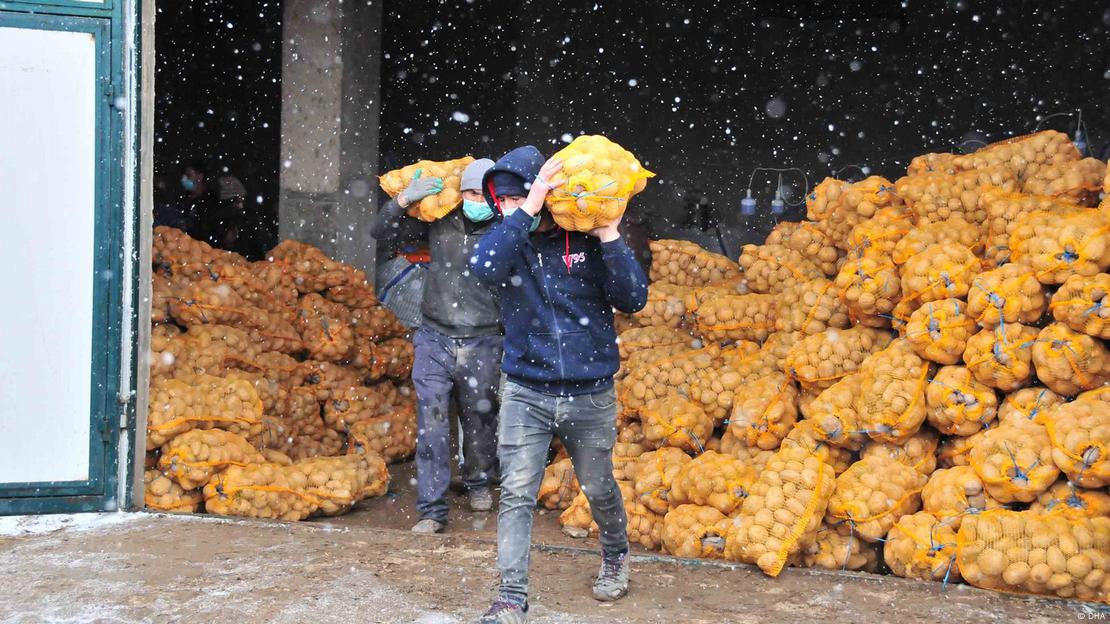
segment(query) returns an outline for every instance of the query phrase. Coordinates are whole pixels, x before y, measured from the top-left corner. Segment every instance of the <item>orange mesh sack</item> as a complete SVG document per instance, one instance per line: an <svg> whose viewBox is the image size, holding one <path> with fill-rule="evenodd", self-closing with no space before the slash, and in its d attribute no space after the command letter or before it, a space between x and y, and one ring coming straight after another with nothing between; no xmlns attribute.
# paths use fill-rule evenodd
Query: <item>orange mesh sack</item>
<svg viewBox="0 0 1110 624"><path fill-rule="evenodd" d="M718 424L730 415L736 396L748 384L777 370L773 353L766 346L759 351L744 351L721 358L711 366L699 369L693 373L688 386L688 395L690 399L699 403L710 417Z"/></svg>
<svg viewBox="0 0 1110 624"><path fill-rule="evenodd" d="M823 439L830 444L852 450L859 450L869 438L860 423L857 408L862 377L858 372L844 377L828 388L822 391L809 407L807 419L812 421Z"/></svg>
<svg viewBox="0 0 1110 624"><path fill-rule="evenodd" d="M685 309L687 315L693 315L703 303L711 302L721 297L752 294L746 279L741 276L727 281L705 286L690 287L686 290Z"/></svg>
<svg viewBox="0 0 1110 624"><path fill-rule="evenodd" d="M947 468L970 465L970 455L971 449L978 445L989 430L984 430L967 437L953 436L945 438L938 447L936 455L937 463L940 467Z"/></svg>
<svg viewBox="0 0 1110 624"><path fill-rule="evenodd" d="M806 338L793 345L784 363L789 375L800 382L803 388L811 392L818 392L829 387L842 377L858 371L864 360L873 353L880 351L890 343L891 337L889 333L874 328L857 327L845 330L830 329Z"/></svg>
<svg viewBox="0 0 1110 624"><path fill-rule="evenodd" d="M640 411L640 417L643 427L645 442L654 447L672 447L694 453L701 453L713 430L713 419L696 403L676 394L649 402Z"/></svg>
<svg viewBox="0 0 1110 624"><path fill-rule="evenodd" d="M732 521L714 507L689 504L684 504L676 507L667 513L663 521L662 538L664 552L681 557L709 559L724 559L725 542Z"/></svg>
<svg viewBox="0 0 1110 624"><path fill-rule="evenodd" d="M927 303L913 312L904 328L904 335L918 355L927 360L945 365L957 364L961 361L969 339L976 330L976 324L968 314L967 304L958 299L944 299Z"/></svg>
<svg viewBox="0 0 1110 624"><path fill-rule="evenodd" d="M1110 596L1110 518L1074 518L1061 514L1039 514L1029 511L1021 512L997 510L964 519L958 534L957 562L964 580L977 587L1002 591L1046 595L1090 601L1105 602Z"/></svg>
<svg viewBox="0 0 1110 624"><path fill-rule="evenodd" d="M945 366L936 373L926 388L927 419L931 425L943 434L966 436L991 426L997 415L997 397L993 389L975 380L967 368L960 366Z"/></svg>
<svg viewBox="0 0 1110 624"><path fill-rule="evenodd" d="M712 451L707 451L682 466L672 482L668 500L672 506L687 504L712 507L724 514L730 514L738 508L758 475L758 469L751 465L746 465L735 457Z"/></svg>
<svg viewBox="0 0 1110 624"><path fill-rule="evenodd" d="M565 458L547 466L537 494L537 502L548 509L561 510L569 507L574 497L579 493L580 489L570 458Z"/></svg>
<svg viewBox="0 0 1110 624"><path fill-rule="evenodd" d="M351 310L351 324L356 337L361 340L378 341L390 338L408 335L408 329L400 323L392 311L384 306L378 306L372 308Z"/></svg>
<svg viewBox="0 0 1110 624"><path fill-rule="evenodd" d="M980 269L980 260L966 247L953 243L943 243L930 246L924 251L910 258L902 268L901 279L902 297L923 304L928 302L950 298L962 298L967 294Z"/></svg>
<svg viewBox="0 0 1110 624"><path fill-rule="evenodd" d="M299 461L314 458L342 456L347 437L331 429L325 429L321 435L315 436L297 435L293 437L288 454L290 458Z"/></svg>
<svg viewBox="0 0 1110 624"><path fill-rule="evenodd" d="M989 266L996 267L1008 262L1010 258L1010 240L1019 222L1027 215L1040 211L1047 211L1062 215L1078 211L1081 207L1073 203L1050 197L1005 191L989 187L980 195L980 203L987 215L984 257Z"/></svg>
<svg viewBox="0 0 1110 624"><path fill-rule="evenodd" d="M939 443L939 437L937 433L927 428L923 428L904 442L899 444L870 441L861 451L860 458L869 458L880 457L896 461L912 468L919 473L927 477L936 469L937 460L936 453Z"/></svg>
<svg viewBox="0 0 1110 624"><path fill-rule="evenodd" d="M798 412L797 407L798 394L796 386L784 373L774 373L746 385L745 391L735 399L728 426L737 438L743 439L748 446L769 450L777 449L782 440L793 427L797 419Z"/></svg>
<svg viewBox="0 0 1110 624"><path fill-rule="evenodd" d="M890 327L892 312L902 296L901 283L898 272L894 265L885 256L865 256L858 259L850 260L843 265L835 281L841 299L847 308L852 320L863 325L873 327Z"/></svg>
<svg viewBox="0 0 1110 624"><path fill-rule="evenodd" d="M631 371L645 369L665 361L669 359L692 351L695 343L700 349L701 341L689 337L689 343L685 345L672 345L642 349L633 352L621 365L614 377L614 381L620 381L629 375Z"/></svg>
<svg viewBox="0 0 1110 624"><path fill-rule="evenodd" d="M226 284L205 280L194 282L178 283L172 296L168 297L168 312L178 324L188 327L204 324L214 324L253 327L264 326L268 315L247 302L234 290Z"/></svg>
<svg viewBox="0 0 1110 624"><path fill-rule="evenodd" d="M1064 399L1047 388L1039 387L1027 387L1009 394L1005 399L999 409L998 420L1000 425L1025 422L1029 421L1036 422L1051 408L1062 403Z"/></svg>
<svg viewBox="0 0 1110 624"><path fill-rule="evenodd" d="M846 328L850 326L847 308L838 296L838 287L831 281L823 277L805 282L798 283L783 290L778 297L778 307L776 315L776 330L782 332L800 332L805 335L812 335L830 328Z"/></svg>
<svg viewBox="0 0 1110 624"><path fill-rule="evenodd" d="M707 251L694 243L684 241L664 239L649 242L649 246L652 254L652 262L650 270L650 281L655 282L666 282L681 286L700 287L730 281L741 277L739 266L727 257Z"/></svg>
<svg viewBox="0 0 1110 624"><path fill-rule="evenodd" d="M306 360L297 365L296 375L303 377L303 387L311 389L315 394L317 400L321 403L332 400L341 399L345 391L350 388L363 385L363 378L354 370L333 362L310 360Z"/></svg>
<svg viewBox="0 0 1110 624"><path fill-rule="evenodd" d="M1003 425L986 432L970 452L968 458L971 466L982 480L990 496L1003 503L1030 502L1051 486L1061 472L1053 461L1053 447L1045 427L1034 423Z"/></svg>
<svg viewBox="0 0 1110 624"><path fill-rule="evenodd" d="M977 514L987 510L999 508L1000 504L988 494L982 481L970 466L959 466L951 468L937 470L930 477L921 494L924 511L929 512L954 530L959 528L964 516Z"/></svg>
<svg viewBox="0 0 1110 624"><path fill-rule="evenodd" d="M979 382L1005 392L1011 392L1027 384L1032 376L1032 348L1037 336L1037 330L1017 323L1001 325L993 330L985 329L971 337L964 352L963 359L967 367Z"/></svg>
<svg viewBox="0 0 1110 624"><path fill-rule="evenodd" d="M676 328L682 324L685 312L685 299L689 292L688 288L662 282L649 284L647 302L644 308L633 314L634 320L642 327L663 327Z"/></svg>
<svg viewBox="0 0 1110 624"><path fill-rule="evenodd" d="M632 153L605 137L598 135L580 135L553 156L564 163L559 176L566 179L566 184L552 189L545 202L556 223L565 230L586 232L609 224L623 215L632 196L642 191L654 173L644 169Z"/></svg>
<svg viewBox="0 0 1110 624"><path fill-rule="evenodd" d="M809 259L820 268L826 276L833 276L837 273L838 267L842 254L832 239L810 222L780 222L772 230L765 241L766 245L781 245L799 252L804 257Z"/></svg>
<svg viewBox="0 0 1110 624"><path fill-rule="evenodd" d="M768 576L777 576L792 556L807 549L815 540L835 485L835 474L832 467L803 444L785 443L769 460L744 501L738 514L734 516L732 526L726 540L725 558L756 564Z"/></svg>
<svg viewBox="0 0 1110 624"><path fill-rule="evenodd" d="M913 157L907 168L907 175L913 176L928 173L945 173L950 175L962 170L957 165L961 157L955 154L943 153L928 153Z"/></svg>
<svg viewBox="0 0 1110 624"><path fill-rule="evenodd" d="M1029 511L1037 513L1056 513L1076 517L1110 517L1110 495L1103 491L1078 487L1074 484L1064 480L1060 480L1039 496L1030 506Z"/></svg>
<svg viewBox="0 0 1110 624"><path fill-rule="evenodd" d="M289 273L297 290L301 293L321 292L333 287L348 285L359 285L367 283L365 273L351 266L334 260L319 249L311 245L291 240L285 240L280 243L267 254L267 260L276 264L280 262Z"/></svg>
<svg viewBox="0 0 1110 624"><path fill-rule="evenodd" d="M204 488L205 507L207 512L220 515L287 520L295 521L307 518L319 508L319 499L295 488L285 466L271 463L262 463L243 466L231 466L213 477Z"/></svg>
<svg viewBox="0 0 1110 624"><path fill-rule="evenodd" d="M1104 385L1110 378L1110 353L1100 340L1075 332L1062 323L1053 323L1042 329L1032 347L1032 359L1039 379L1046 386L1058 394L1069 396Z"/></svg>
<svg viewBox="0 0 1110 624"><path fill-rule="evenodd" d="M1052 445L1052 456L1055 463L1073 483L1081 487L1093 488L1110 486L1110 404L1100 401L1079 400L1053 407L1044 414L1043 421Z"/></svg>
<svg viewBox="0 0 1110 624"><path fill-rule="evenodd" d="M163 473L172 478L186 490L192 490L203 486L212 475L230 465L243 465L265 461L259 451L240 435L217 429L211 430L192 430L177 436L163 446L158 464Z"/></svg>
<svg viewBox="0 0 1110 624"><path fill-rule="evenodd" d="M685 348L691 348L693 339L688 333L669 327L660 327L642 327L626 330L619 335L617 343L621 359L625 360L635 352L647 349L660 348L678 345Z"/></svg>
<svg viewBox="0 0 1110 624"><path fill-rule="evenodd" d="M690 388L691 382L699 371L717 367L720 353L718 348L712 347L685 351L670 357L655 359L642 366L631 368L626 375L617 384L617 393L622 412L626 417L630 416L634 417L650 402L676 393L683 396L695 397Z"/></svg>
<svg viewBox="0 0 1110 624"><path fill-rule="evenodd" d="M911 344L905 339L897 339L885 349L869 358L863 366L858 407L861 423L873 440L898 444L905 441L919 429L926 417L925 390L931 365L915 353Z"/></svg>
<svg viewBox="0 0 1110 624"><path fill-rule="evenodd" d="M410 403L395 409L386 415L358 421L351 425L348 431L347 454L377 454L387 462L392 463L410 458L415 454L417 433L417 422L414 404Z"/></svg>
<svg viewBox="0 0 1110 624"><path fill-rule="evenodd" d="M406 402L397 387L389 383L384 383L371 386L351 386L340 391L339 396L326 402L323 407L324 422L331 428L340 433L345 433L355 424L361 421L388 415L394 409Z"/></svg>
<svg viewBox="0 0 1110 624"><path fill-rule="evenodd" d="M913 230L914 225L911 219L904 210L902 206L881 209L872 217L862 222L853 228L849 235L849 257L875 256L890 259L897 244L905 235Z"/></svg>
<svg viewBox="0 0 1110 624"><path fill-rule="evenodd" d="M641 423L629 423L619 428L617 438L613 450L612 457L614 477L619 481L624 480L631 480L631 473L637 459L648 450L645 446Z"/></svg>
<svg viewBox="0 0 1110 624"><path fill-rule="evenodd" d="M367 309L380 305L372 285L343 285L330 288L322 294L329 300L352 309Z"/></svg>
<svg viewBox="0 0 1110 624"><path fill-rule="evenodd" d="M944 221L925 223L908 231L905 235L897 240L891 255L892 262L899 266L904 264L915 255L924 251L933 244L951 243L966 247L978 255L983 249L981 226L967 222L962 216L955 215Z"/></svg>
<svg viewBox="0 0 1110 624"><path fill-rule="evenodd" d="M244 380L231 381L206 375L198 375L185 379L155 379L151 382L147 422L147 450L158 448L175 437L194 429L210 429L216 427L248 436L260 429L263 410L262 403L252 385Z"/></svg>
<svg viewBox="0 0 1110 624"><path fill-rule="evenodd" d="M902 201L895 192L894 185L888 180L879 176L872 176L855 183L850 183L830 178L826 178L806 196L807 218L830 239L844 251L851 249L848 239L852 229L861 222L872 217L882 208L901 205Z"/></svg>
<svg viewBox="0 0 1110 624"><path fill-rule="evenodd" d="M775 314L778 304L776 296L763 294L750 294L724 297L702 303L695 314L695 330L699 336L708 341L737 340L764 341L775 328Z"/></svg>
<svg viewBox="0 0 1110 624"><path fill-rule="evenodd" d="M797 250L780 245L749 245L743 246L739 260L739 264L743 270L749 286L753 292L776 294L788 287L798 283L825 276L823 271Z"/></svg>
<svg viewBox="0 0 1110 624"><path fill-rule="evenodd" d="M826 522L843 534L857 535L866 542L881 542L897 519L920 509L920 493L927 480L925 476L899 462L877 456L861 459L836 478L836 487L827 507Z"/></svg>
<svg viewBox="0 0 1110 624"><path fill-rule="evenodd" d="M1085 205L1096 205L1102 186L1103 178L1108 166L1097 158L1085 158L1081 160L1064 162L1042 166L1022 181L1022 192L1055 197Z"/></svg>
<svg viewBox="0 0 1110 624"><path fill-rule="evenodd" d="M986 215L979 205L979 197L983 189L988 185L1008 191L1018 191L1018 182L1013 173L1004 167L994 166L949 175L942 173L930 173L903 177L895 182L896 192L910 207L917 216L919 223L946 221L953 216L959 216L969 223L980 225L986 221Z"/></svg>
<svg viewBox="0 0 1110 624"><path fill-rule="evenodd" d="M1105 340L1110 339L1110 275L1102 273L1089 277L1074 275L1068 278L1052 297L1050 308L1055 319L1076 331Z"/></svg>
<svg viewBox="0 0 1110 624"><path fill-rule="evenodd" d="M988 329L996 327L1001 323L1035 323L1043 316L1046 308L1046 298L1043 287L1036 278L1032 270L1022 264L1010 263L996 269L980 273L974 281L968 294L968 312L980 325Z"/></svg>
<svg viewBox="0 0 1110 624"><path fill-rule="evenodd" d="M635 494L641 503L655 513L664 514L670 509L669 496L674 479L682 468L691 461L691 457L679 449L672 447L666 447L640 455L631 474Z"/></svg>
<svg viewBox="0 0 1110 624"><path fill-rule="evenodd" d="M931 581L955 582L960 580L960 568L956 565L957 555L957 537L955 528L927 512L917 512L900 518L893 526L886 539L884 546L884 559L892 573L900 577Z"/></svg>
<svg viewBox="0 0 1110 624"><path fill-rule="evenodd" d="M629 481L618 481L624 503L628 524L629 541L651 550L660 548L664 516L655 513L645 507L637 498ZM559 520L564 532L571 537L580 538L599 535L599 528L594 522L588 501L583 493L579 493L574 499L569 507L560 514Z"/></svg>
<svg viewBox="0 0 1110 624"><path fill-rule="evenodd" d="M200 325L192 327L187 333L171 340L176 344L166 346L168 352L173 355L172 374L179 377L189 377L196 374L223 375L228 369L246 365L253 366L260 352L258 346L245 331L232 327L219 325Z"/></svg>
<svg viewBox="0 0 1110 624"><path fill-rule="evenodd" d="M196 513L205 498L200 490L187 491L167 476L156 470L145 470L144 475L144 503L146 508L154 510L172 513Z"/></svg>
<svg viewBox="0 0 1110 624"><path fill-rule="evenodd" d="M438 220L453 211L462 201L459 189L463 171L475 158L467 156L459 159L441 162L422 160L402 168L390 171L379 177L379 182L383 190L392 198L401 193L415 177L438 178L443 181L443 191L412 203L408 208L408 214L426 222Z"/></svg>
<svg viewBox="0 0 1110 624"><path fill-rule="evenodd" d="M297 461L284 468L292 487L309 496L317 505L317 511L325 515L336 515L346 512L354 503L366 498L384 495L388 489L390 475L383 459L375 455L358 454L333 457L322 457Z"/></svg>
<svg viewBox="0 0 1110 624"><path fill-rule="evenodd" d="M1010 241L1011 259L1030 266L1041 283L1048 285L1062 284L1073 275L1091 277L1110 268L1110 219L1094 208L1061 215L1054 212L1036 212L1023 217L1014 228Z"/></svg>
<svg viewBox="0 0 1110 624"><path fill-rule="evenodd" d="M819 531L814 542L802 552L802 564L806 567L814 567L832 570L860 570L870 572L877 572L879 557L875 546L867 543L854 536L846 536L826 527Z"/></svg>
<svg viewBox="0 0 1110 624"><path fill-rule="evenodd" d="M995 166L1003 166L1009 169L1019 178L1023 180L1033 176L1042 167L1059 163L1079 160L1081 156L1078 150L1066 134L1053 130L1045 130L1039 132L1014 137L987 145L971 154L957 158L959 166L963 169L981 168Z"/></svg>
<svg viewBox="0 0 1110 624"><path fill-rule="evenodd" d="M355 338L349 310L344 306L329 301L317 294L311 292L300 300L298 325L302 339L312 359L327 361L341 361L353 347Z"/></svg>
<svg viewBox="0 0 1110 624"><path fill-rule="evenodd" d="M718 452L736 459L743 465L758 472L762 470L770 458L776 451L765 450L747 446L743 440L736 437L730 430L726 429L720 439L720 447Z"/></svg>

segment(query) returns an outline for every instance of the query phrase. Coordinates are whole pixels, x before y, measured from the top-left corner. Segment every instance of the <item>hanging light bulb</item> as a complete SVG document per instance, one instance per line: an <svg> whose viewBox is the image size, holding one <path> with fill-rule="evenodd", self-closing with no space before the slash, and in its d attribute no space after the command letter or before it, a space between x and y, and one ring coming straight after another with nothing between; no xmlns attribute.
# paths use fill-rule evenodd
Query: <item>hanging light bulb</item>
<svg viewBox="0 0 1110 624"><path fill-rule="evenodd" d="M746 216L753 216L756 211L756 200L752 196L752 192L750 188L746 192L746 197L742 198L740 203L741 209L741 215Z"/></svg>

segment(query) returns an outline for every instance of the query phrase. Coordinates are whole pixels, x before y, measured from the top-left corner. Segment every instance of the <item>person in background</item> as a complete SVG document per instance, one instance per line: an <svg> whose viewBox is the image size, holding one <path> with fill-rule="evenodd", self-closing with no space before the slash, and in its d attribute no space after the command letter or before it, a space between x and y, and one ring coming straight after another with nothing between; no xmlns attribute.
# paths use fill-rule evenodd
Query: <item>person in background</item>
<svg viewBox="0 0 1110 624"><path fill-rule="evenodd" d="M508 376L502 392L498 452L502 474L498 532L499 596L479 620L480 624L520 624L526 619L529 559L534 509L552 437L557 434L565 444L599 530L603 562L592 589L595 599L612 602L626 595L629 580L627 521L621 493L612 473L612 451L616 437L616 398L612 379L620 364L612 308L631 314L646 306L648 278L618 231L619 221L586 233L562 231L543 208L548 191L566 182L556 181L563 164L553 159L542 165L543 157L535 147L527 146L512 150L486 172L483 187L487 200L503 218L484 235L469 263L477 278L500 289L503 321L506 333L503 369Z"/></svg>
<svg viewBox="0 0 1110 624"><path fill-rule="evenodd" d="M245 219L245 205L246 189L239 179L230 175L226 175L218 177L215 191L217 200L215 212L210 216L209 231L209 243L218 248L244 253L243 244L242 229Z"/></svg>
<svg viewBox="0 0 1110 624"><path fill-rule="evenodd" d="M462 208L427 226L431 261L426 275L421 306L422 323L413 336L415 355L412 377L418 402L417 475L419 520L412 530L419 533L441 533L449 519L446 495L451 480L450 406L453 399L458 409L463 450L462 475L471 510L481 512L493 509L491 482L496 463L496 424L502 348L502 329L497 292L477 281L468 268L468 260L481 236L493 222L494 213L480 193L483 174L494 164L489 158L472 162L461 175ZM380 241L391 240L399 231L409 205L444 189L442 179L422 177L419 169L407 188L383 206L371 229L371 236Z"/></svg>

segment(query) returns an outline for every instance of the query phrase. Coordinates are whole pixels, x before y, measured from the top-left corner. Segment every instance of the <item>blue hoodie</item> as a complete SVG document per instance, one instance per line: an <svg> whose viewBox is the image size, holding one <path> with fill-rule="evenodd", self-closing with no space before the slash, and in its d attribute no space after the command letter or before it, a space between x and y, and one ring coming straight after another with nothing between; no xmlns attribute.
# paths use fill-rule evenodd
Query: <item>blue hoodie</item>
<svg viewBox="0 0 1110 624"><path fill-rule="evenodd" d="M505 331L503 370L512 381L543 393L565 396L595 392L612 387L612 377L619 367L619 356L613 322L613 308L628 313L639 311L647 304L647 278L632 251L621 238L605 244L589 234L558 229L528 234L533 217L518 209L489 229L479 242L469 264L478 280L500 289L503 324ZM525 145L504 156L484 175L483 186L487 201L497 208L489 182L495 171L513 172L531 183L545 160L535 147Z"/></svg>

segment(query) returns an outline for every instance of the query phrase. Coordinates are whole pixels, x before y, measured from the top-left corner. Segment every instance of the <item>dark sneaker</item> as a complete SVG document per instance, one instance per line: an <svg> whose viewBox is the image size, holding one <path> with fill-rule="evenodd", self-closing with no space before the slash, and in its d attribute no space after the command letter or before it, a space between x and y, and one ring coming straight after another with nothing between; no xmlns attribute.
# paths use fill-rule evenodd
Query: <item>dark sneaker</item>
<svg viewBox="0 0 1110 624"><path fill-rule="evenodd" d="M491 510L493 506L493 498L491 489L487 486L470 490L468 495L469 501L469 508L475 512L487 512Z"/></svg>
<svg viewBox="0 0 1110 624"><path fill-rule="evenodd" d="M521 605L515 602L498 598L490 607L484 615L478 620L478 624L525 624L528 607L527 604Z"/></svg>
<svg viewBox="0 0 1110 624"><path fill-rule="evenodd" d="M603 559L598 576L593 585L593 596L600 601L615 601L625 596L628 591L630 568L628 560L628 553L617 555L603 555Z"/></svg>
<svg viewBox="0 0 1110 624"><path fill-rule="evenodd" d="M444 530L446 525L444 523L428 518L420 520L417 524L412 527L411 531L415 533L424 534L433 534L440 533Z"/></svg>

